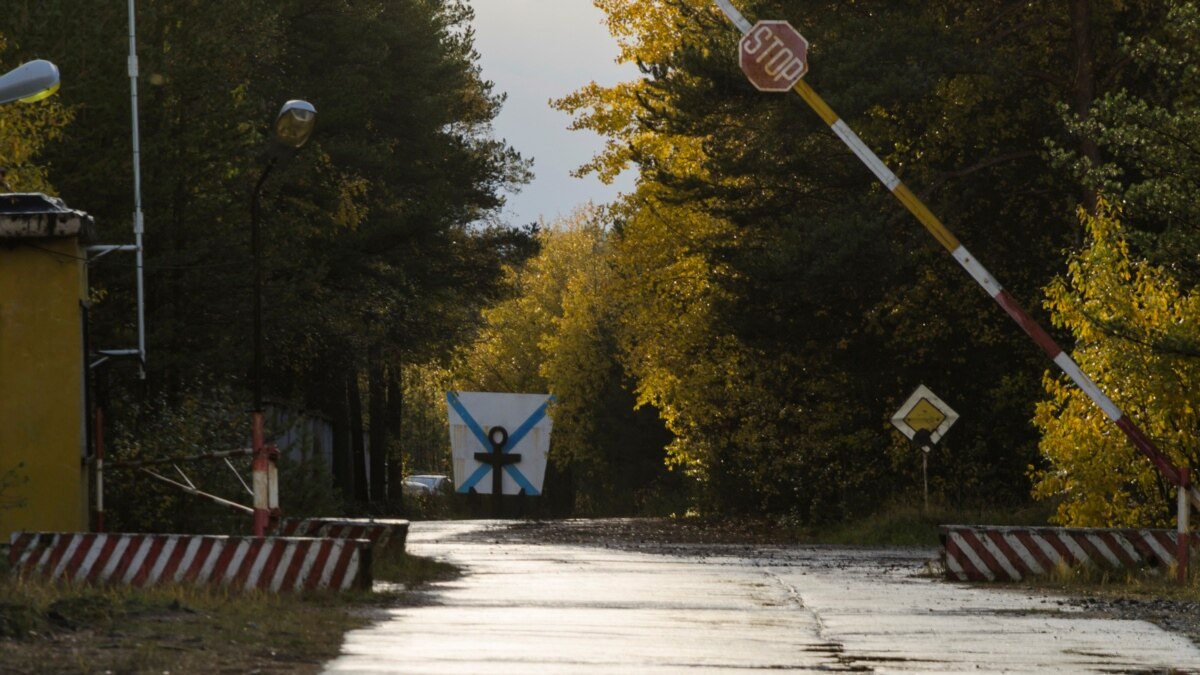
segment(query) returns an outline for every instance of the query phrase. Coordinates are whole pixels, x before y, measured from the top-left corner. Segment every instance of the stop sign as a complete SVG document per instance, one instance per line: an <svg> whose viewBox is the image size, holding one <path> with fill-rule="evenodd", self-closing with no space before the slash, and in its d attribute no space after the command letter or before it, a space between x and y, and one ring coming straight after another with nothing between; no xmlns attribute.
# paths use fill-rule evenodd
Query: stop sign
<svg viewBox="0 0 1200 675"><path fill-rule="evenodd" d="M757 23L739 42L739 65L754 86L760 91L785 92L793 88L807 71L807 55L808 41L785 20L764 20Z"/></svg>

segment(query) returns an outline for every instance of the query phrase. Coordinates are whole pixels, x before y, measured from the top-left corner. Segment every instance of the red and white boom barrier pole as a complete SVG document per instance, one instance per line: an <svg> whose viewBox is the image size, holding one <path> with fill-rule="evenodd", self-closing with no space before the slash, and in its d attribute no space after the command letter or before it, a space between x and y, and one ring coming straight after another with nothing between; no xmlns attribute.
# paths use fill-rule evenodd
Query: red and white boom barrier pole
<svg viewBox="0 0 1200 675"><path fill-rule="evenodd" d="M266 445L264 441L264 431L263 414L260 410L252 413L252 467L254 506L253 511L253 535L261 538L277 524L280 512L279 507L277 459L279 454L278 449L273 445Z"/></svg>

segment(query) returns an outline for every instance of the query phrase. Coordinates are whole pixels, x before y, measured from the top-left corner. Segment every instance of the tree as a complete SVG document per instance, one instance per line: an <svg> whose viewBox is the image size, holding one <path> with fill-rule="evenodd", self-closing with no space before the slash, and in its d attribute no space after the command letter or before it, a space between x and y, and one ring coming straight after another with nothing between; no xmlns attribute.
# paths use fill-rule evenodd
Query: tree
<svg viewBox="0 0 1200 675"><path fill-rule="evenodd" d="M520 393L549 391L557 398L550 411L555 423L551 454L553 472L547 480L547 499L563 503L575 513L609 514L632 513L654 496L662 471L663 430L652 409L634 411L634 398L617 356L617 339L624 316L620 313L620 288L614 279L612 235L606 226L608 214L593 206L585 206L560 221L553 222L539 233L540 253L523 266L508 270L514 296L482 312L486 328L464 356L466 385L483 390Z"/></svg>
<svg viewBox="0 0 1200 675"><path fill-rule="evenodd" d="M1196 466L1199 456L1193 442L1200 418L1192 393L1200 382L1200 351L1196 348L1200 334L1200 292L1181 288L1170 269L1132 258L1119 209L1101 202L1096 216L1081 216L1089 235L1089 245L1071 259L1066 278L1057 279L1047 290L1047 306L1053 311L1056 324L1070 330L1077 342L1072 356L1177 466ZM1071 526L1144 526L1170 523L1172 488L1077 388L1062 376L1046 376L1044 385L1050 398L1038 405L1036 422L1044 434L1039 448L1050 465L1034 472L1037 497L1060 499L1056 519Z"/></svg>
<svg viewBox="0 0 1200 675"><path fill-rule="evenodd" d="M47 167L36 160L46 147L61 138L64 128L70 124L74 114L73 110L63 105L59 97L41 101L36 105L7 105L0 108L0 187L6 192L42 192L56 194L48 181ZM7 72L17 65L6 58L0 61L0 72ZM8 40L0 32L0 55L8 49Z"/></svg>
<svg viewBox="0 0 1200 675"><path fill-rule="evenodd" d="M1098 161L1055 147L1055 159L1070 167L1083 182L1121 204L1125 234L1136 255L1171 268L1186 288L1200 283L1200 269L1196 255L1200 242L1193 226L1200 214L1193 196L1198 187L1195 169L1200 165L1195 140L1200 137L1200 108L1197 93L1200 89L1200 77L1189 64L1200 55L1196 40L1200 32L1200 10L1194 2L1181 1L1164 3L1169 10L1158 28L1145 34L1128 34L1119 51L1134 74L1123 86L1099 98L1089 118L1069 117L1070 128L1078 135L1095 138L1103 160Z"/></svg>
<svg viewBox="0 0 1200 675"><path fill-rule="evenodd" d="M490 124L504 100L479 73L469 28L470 6L460 0L404 0L389 3L239 0L144 0L138 3L141 145L146 211L146 301L149 392L173 400L193 380L245 383L250 367L250 295L248 210L251 190L264 171L268 124L284 99L303 96L319 109L318 131L303 151L277 166L262 194L266 395L276 404L320 409L336 419L341 478L366 501L383 495L349 476L363 473L361 429L373 435L376 478L388 474L381 449L391 446L400 408L397 384L403 364L443 359L475 330L475 312L499 292L501 265L529 255L531 232L494 221L505 193L528 179L528 162L492 134ZM46 154L71 204L94 213L108 242L128 236L130 151L122 142L129 124L126 9L122 3L104 3L83 7L61 0L17 6L2 19L20 38L20 53L51 57L71 79L63 100L83 115ZM94 283L106 300L93 311L93 343L105 346L133 343L132 273L109 257L92 269ZM113 395L139 398L139 388L113 372Z"/></svg>
<svg viewBox="0 0 1200 675"><path fill-rule="evenodd" d="M1193 226L1199 214L1193 199L1200 162L1195 150L1200 132L1196 93L1200 85L1191 63L1199 56L1196 37L1200 32L1200 10L1194 2L1169 2L1164 22L1154 31L1126 38L1121 53L1135 74L1124 87L1100 97L1088 118L1070 118L1075 133L1095 139L1101 162L1056 147L1056 157L1094 189L1111 196L1111 203L1083 221L1090 236L1085 247L1072 257L1066 276L1049 285L1047 303L1058 324L1069 330L1076 341L1076 360L1177 465L1195 467L1197 456L1190 439L1197 429L1191 394L1200 344L1195 315L1200 241ZM1044 433L1041 448L1048 465L1034 470L1037 497L1061 500L1056 519L1066 524L1143 526L1170 522L1171 489L1086 402L1085 397L1058 378L1046 377L1045 388L1050 398L1039 405L1036 421Z"/></svg>
<svg viewBox="0 0 1200 675"><path fill-rule="evenodd" d="M612 88L590 86L558 102L580 125L609 136L610 145L587 169L608 176L629 161L639 166L641 181L620 229L623 240L649 242L661 264L630 267L629 307L668 307L690 318L694 309L671 304L677 297L709 300L693 331L655 331L655 319L630 323L646 333L626 342L626 367L638 377L638 391L671 392L661 405L675 436L670 457L684 459L707 486L708 508L793 513L811 521L871 510L878 501L920 485L908 448L886 427L886 417L918 382L926 383L965 413L950 439L956 461L940 464L933 483L946 498L1007 503L1028 499L1027 466L1036 460L1036 433L1029 421L1037 397L1041 355L945 253L934 246L827 127L792 96L766 96L752 90L736 67L736 32L711 2L603 0L614 34L623 41L622 57L640 65L644 78ZM1034 299L1061 264L1061 251L1079 236L1067 206L1084 188L1057 168L1042 151L1048 137L1090 148L1091 137L1071 137L1055 112L1064 102L1083 115L1101 93L1133 76L1115 52L1118 26L1145 31L1162 13L1154 2L1072 3L872 2L828 3L792 0L739 3L750 18L799 18L811 44L809 81L991 268L1000 271L1014 296ZM649 285L655 270L691 259L699 271L672 285ZM723 234L697 246L710 223L718 223ZM662 313L657 325L678 326L681 320ZM874 499L861 498L870 484Z"/></svg>

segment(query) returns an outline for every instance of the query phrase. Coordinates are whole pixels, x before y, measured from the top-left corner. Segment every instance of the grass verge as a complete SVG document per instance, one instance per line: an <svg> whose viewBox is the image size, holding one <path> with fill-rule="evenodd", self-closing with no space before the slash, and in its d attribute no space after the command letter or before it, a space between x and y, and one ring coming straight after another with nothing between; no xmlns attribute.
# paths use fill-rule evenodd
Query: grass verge
<svg viewBox="0 0 1200 675"><path fill-rule="evenodd" d="M1137 570L1126 570L1102 568L1093 566L1060 566L1047 576L1026 582L1028 586L1074 595L1080 595L1100 599L1148 600L1193 603L1200 603L1200 561L1193 561L1187 583L1178 583L1175 568L1164 570L1153 568Z"/></svg>
<svg viewBox="0 0 1200 675"><path fill-rule="evenodd" d="M341 593L273 594L262 592L236 592L220 588L162 587L147 589L83 586L17 578L0 570L0 673L80 672L159 673L319 673L322 664L338 655L344 632L371 624L372 610L403 603L403 591ZM381 553L376 562L378 577L410 589L457 574L452 566L407 554Z"/></svg>
<svg viewBox="0 0 1200 675"><path fill-rule="evenodd" d="M902 505L887 509L873 516L850 523L838 525L815 532L812 536L813 541L832 544L880 546L939 546L939 526L948 524L1025 525L1046 525L1052 511L1051 507L1041 505L1019 509L997 510L959 510L936 506L926 509L916 506Z"/></svg>

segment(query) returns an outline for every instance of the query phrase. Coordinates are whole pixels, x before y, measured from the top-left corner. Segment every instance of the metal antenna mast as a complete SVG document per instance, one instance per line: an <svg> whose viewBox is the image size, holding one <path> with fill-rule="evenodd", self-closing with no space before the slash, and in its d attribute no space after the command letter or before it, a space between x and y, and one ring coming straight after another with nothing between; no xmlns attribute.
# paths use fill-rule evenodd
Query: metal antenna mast
<svg viewBox="0 0 1200 675"><path fill-rule="evenodd" d="M135 240L134 245L104 245L88 247L94 255L93 260L114 251L134 251L136 258L136 276L138 340L136 349L119 349L97 350L102 358L91 363L92 368L115 356L136 356L139 361L139 377L145 378L146 349L145 340L145 313L143 243L144 222L142 209L141 190L139 120L138 95L138 66L136 44L135 0L128 0L129 51L128 68L130 81L134 200L133 229Z"/></svg>

